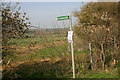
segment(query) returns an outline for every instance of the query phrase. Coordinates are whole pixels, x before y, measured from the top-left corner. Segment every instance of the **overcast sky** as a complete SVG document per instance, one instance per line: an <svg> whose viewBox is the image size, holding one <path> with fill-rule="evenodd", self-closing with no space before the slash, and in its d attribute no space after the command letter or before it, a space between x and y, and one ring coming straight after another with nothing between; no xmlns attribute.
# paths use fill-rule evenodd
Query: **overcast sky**
<svg viewBox="0 0 120 80"><path fill-rule="evenodd" d="M41 27L46 27L44 26L51 27L55 27L56 25L56 17L59 16L64 15L68 15L70 12L72 15L75 10L80 10L80 6L81 8L83 4L86 4L82 2L22 2L20 3L21 9L22 11L27 13L27 14L30 19L30 23L31 21L32 25L38 27L38 26ZM68 24L70 23L67 21L59 21L58 24L61 28L62 27L64 23L64 26L69 26ZM73 18L73 23L75 23L75 18Z"/></svg>

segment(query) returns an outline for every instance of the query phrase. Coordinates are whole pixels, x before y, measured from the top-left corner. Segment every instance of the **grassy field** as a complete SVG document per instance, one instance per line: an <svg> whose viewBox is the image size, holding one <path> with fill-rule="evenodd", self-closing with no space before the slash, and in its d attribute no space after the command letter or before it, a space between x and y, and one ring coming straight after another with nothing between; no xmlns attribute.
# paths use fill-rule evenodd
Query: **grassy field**
<svg viewBox="0 0 120 80"><path fill-rule="evenodd" d="M71 54L69 49L70 44L67 41L67 36L59 35L49 35L45 36L41 36L33 38L14 39L13 38L13 43L9 46L15 49L12 52L12 54L6 56L3 60L3 79L12 77L13 78L72 78ZM85 60L89 61L89 51L88 50L84 51L77 51L75 48L75 63L76 77L79 78L118 78L117 70L115 69L112 70L110 69L106 71L93 70L89 70L88 67L89 67L89 63L82 64L81 61ZM86 57L87 55L88 57Z"/></svg>

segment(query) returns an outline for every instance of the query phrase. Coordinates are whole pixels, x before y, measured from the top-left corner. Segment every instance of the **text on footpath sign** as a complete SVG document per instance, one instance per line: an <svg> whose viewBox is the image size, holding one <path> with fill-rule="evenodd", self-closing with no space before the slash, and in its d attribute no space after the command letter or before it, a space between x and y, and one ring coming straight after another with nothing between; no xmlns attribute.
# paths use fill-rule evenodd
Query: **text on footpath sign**
<svg viewBox="0 0 120 80"><path fill-rule="evenodd" d="M62 20L66 20L70 19L70 16L59 16L61 17L57 17L58 22L59 21Z"/></svg>
<svg viewBox="0 0 120 80"><path fill-rule="evenodd" d="M73 31L68 31L68 41L69 43L73 42L72 38L73 34Z"/></svg>

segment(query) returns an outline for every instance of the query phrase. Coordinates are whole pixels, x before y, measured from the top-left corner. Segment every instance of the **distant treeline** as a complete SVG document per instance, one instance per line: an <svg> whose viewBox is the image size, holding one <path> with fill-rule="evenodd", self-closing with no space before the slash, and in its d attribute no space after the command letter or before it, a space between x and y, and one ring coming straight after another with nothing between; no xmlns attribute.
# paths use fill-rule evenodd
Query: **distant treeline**
<svg viewBox="0 0 120 80"><path fill-rule="evenodd" d="M38 32L41 33L45 34L49 33L49 35L52 31L52 34L60 34L65 33L70 29L68 28L48 28L44 29L40 28L41 29L30 29L26 32L29 33L34 33ZM43 33L43 32L44 32L45 33Z"/></svg>

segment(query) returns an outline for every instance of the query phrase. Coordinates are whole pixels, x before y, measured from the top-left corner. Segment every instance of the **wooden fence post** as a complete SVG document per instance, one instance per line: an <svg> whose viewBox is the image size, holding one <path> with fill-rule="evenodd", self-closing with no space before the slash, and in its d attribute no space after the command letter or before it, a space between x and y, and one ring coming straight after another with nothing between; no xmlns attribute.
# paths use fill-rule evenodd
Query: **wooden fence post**
<svg viewBox="0 0 120 80"><path fill-rule="evenodd" d="M105 68L105 59L104 48L103 43L101 43L102 57L103 65L102 66L104 70Z"/></svg>
<svg viewBox="0 0 120 80"><path fill-rule="evenodd" d="M93 60L92 51L92 47L91 43L89 43L89 47L90 53L90 66L92 70L93 68Z"/></svg>

